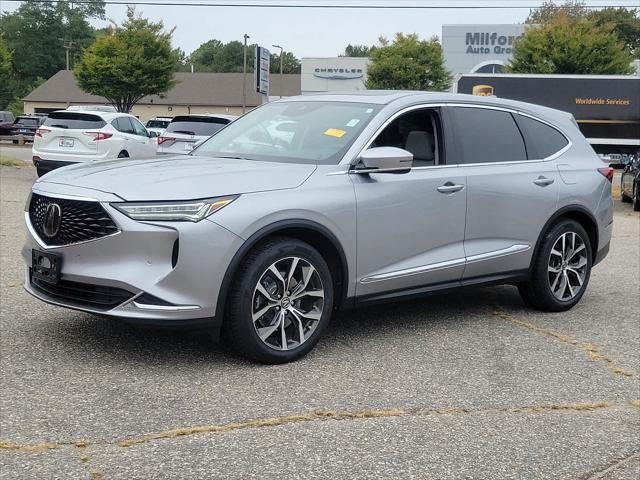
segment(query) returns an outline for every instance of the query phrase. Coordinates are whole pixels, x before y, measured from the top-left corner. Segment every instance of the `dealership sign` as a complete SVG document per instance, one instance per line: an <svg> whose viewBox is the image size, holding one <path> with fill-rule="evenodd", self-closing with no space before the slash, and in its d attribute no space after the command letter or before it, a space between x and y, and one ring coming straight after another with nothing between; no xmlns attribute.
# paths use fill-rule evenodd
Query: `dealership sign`
<svg viewBox="0 0 640 480"><path fill-rule="evenodd" d="M465 36L466 54L511 54L513 43L520 37L512 35L501 35L496 32L467 32Z"/></svg>
<svg viewBox="0 0 640 480"><path fill-rule="evenodd" d="M257 46L255 50L255 64L258 68L255 68L255 84L257 92L265 95L269 95L270 77L270 51L263 47Z"/></svg>
<svg viewBox="0 0 640 480"><path fill-rule="evenodd" d="M349 80L361 78L365 75L362 68L324 68L316 67L314 71L313 75L318 78L334 80Z"/></svg>

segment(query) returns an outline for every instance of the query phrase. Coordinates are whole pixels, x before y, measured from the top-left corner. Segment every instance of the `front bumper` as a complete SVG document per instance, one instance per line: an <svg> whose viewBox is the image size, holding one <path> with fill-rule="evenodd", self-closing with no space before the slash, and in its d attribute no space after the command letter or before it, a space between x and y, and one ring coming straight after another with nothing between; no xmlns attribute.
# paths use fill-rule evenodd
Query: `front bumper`
<svg viewBox="0 0 640 480"><path fill-rule="evenodd" d="M119 228L119 232L109 236L70 245L51 247L44 244L30 224L29 215L25 214L28 234L22 253L26 264L24 288L32 295L48 303L83 311L128 319L159 326L191 326L202 323L201 319L215 319L219 292L226 269L235 253L243 242L241 238L208 219L197 223L185 222L137 222L127 217L109 205L108 201L98 200ZM32 248L62 255L61 284L51 289L45 284L39 285L31 279ZM123 301L114 306L92 303L88 291L108 295L112 291L123 292ZM39 194L55 197L55 193L38 191Z"/></svg>

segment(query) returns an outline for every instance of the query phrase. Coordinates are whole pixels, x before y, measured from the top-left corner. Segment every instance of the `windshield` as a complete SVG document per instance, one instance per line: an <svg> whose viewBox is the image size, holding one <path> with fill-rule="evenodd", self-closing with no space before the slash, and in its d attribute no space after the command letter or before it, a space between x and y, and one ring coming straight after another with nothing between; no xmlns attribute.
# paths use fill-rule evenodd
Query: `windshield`
<svg viewBox="0 0 640 480"><path fill-rule="evenodd" d="M235 157L253 160L257 160L315 164L337 164L354 141L381 107L377 105L359 103L314 101L298 101L294 102L278 102L262 106L235 121L199 146L192 154L225 157Z"/></svg>
<svg viewBox="0 0 640 480"><path fill-rule="evenodd" d="M169 133L174 133L199 136L211 136L227 124L230 123L228 119L209 117L176 117L168 126L166 132Z"/></svg>
<svg viewBox="0 0 640 480"><path fill-rule="evenodd" d="M149 120L146 125L146 128L157 128L166 129L170 122L170 120Z"/></svg>

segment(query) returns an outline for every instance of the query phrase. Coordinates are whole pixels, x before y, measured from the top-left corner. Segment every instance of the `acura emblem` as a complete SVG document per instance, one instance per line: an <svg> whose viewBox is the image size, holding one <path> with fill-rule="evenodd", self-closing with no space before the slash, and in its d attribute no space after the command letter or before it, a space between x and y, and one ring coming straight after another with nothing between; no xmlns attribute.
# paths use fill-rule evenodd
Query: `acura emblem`
<svg viewBox="0 0 640 480"><path fill-rule="evenodd" d="M62 211L60 206L56 203L52 203L47 206L44 219L43 226L43 231L46 237L51 238L55 237L59 232L61 224L62 215Z"/></svg>

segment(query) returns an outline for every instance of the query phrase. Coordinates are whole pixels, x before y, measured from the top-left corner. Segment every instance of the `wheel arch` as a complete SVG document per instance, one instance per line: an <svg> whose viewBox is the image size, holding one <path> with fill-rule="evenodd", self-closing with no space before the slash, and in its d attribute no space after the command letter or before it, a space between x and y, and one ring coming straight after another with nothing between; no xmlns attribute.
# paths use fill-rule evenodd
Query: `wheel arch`
<svg viewBox="0 0 640 480"><path fill-rule="evenodd" d="M556 222L562 218L566 218L576 221L584 228L588 235L592 248L592 262L595 263L598 250L599 229L598 224L593 214L584 207L580 205L568 205L558 210L546 222L536 242L534 253L531 259L530 266L530 270L536 260L540 245L544 237L549 230Z"/></svg>
<svg viewBox="0 0 640 480"><path fill-rule="evenodd" d="M224 312L230 286L242 261L253 248L260 243L272 237L286 237L298 239L309 244L321 253L329 265L334 281L334 288L336 300L336 307L341 307L347 298L347 291L349 275L347 259L341 244L335 235L326 227L316 222L303 219L278 221L262 228L249 237L234 255L225 272L217 300L216 311L216 317L224 318Z"/></svg>

